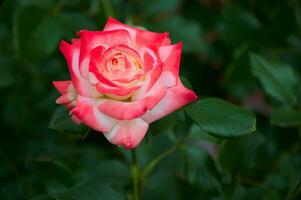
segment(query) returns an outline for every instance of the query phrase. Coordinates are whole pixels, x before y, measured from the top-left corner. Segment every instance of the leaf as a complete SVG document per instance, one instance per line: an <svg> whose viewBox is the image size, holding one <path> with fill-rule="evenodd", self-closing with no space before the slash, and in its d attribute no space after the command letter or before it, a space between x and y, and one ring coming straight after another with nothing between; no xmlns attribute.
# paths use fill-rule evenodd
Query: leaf
<svg viewBox="0 0 301 200"><path fill-rule="evenodd" d="M258 34L261 27L260 21L256 17L256 16L241 6L235 3L231 3L223 7L221 14L221 18L218 24L218 29L222 41L226 42L228 46L240 45L243 43L248 43L253 42ZM244 27L243 29L240 27Z"/></svg>
<svg viewBox="0 0 301 200"><path fill-rule="evenodd" d="M55 51L61 38L63 33L61 28L59 19L55 16L48 13L50 11L31 6L23 8L17 12L16 17L13 24L14 36L15 49L16 53L19 58L37 61L43 59Z"/></svg>
<svg viewBox="0 0 301 200"><path fill-rule="evenodd" d="M208 141L214 143L218 143L219 141L219 139L218 139L207 133L207 132L200 128L201 127L195 124L194 123L191 127L190 131L190 135L189 137L194 140L199 140Z"/></svg>
<svg viewBox="0 0 301 200"><path fill-rule="evenodd" d="M189 20L181 16L174 16L163 21L159 21L156 25L159 29L161 31L169 32L169 34L174 43L182 41L184 43L183 47L183 51L186 52L200 52L205 50L206 48L205 44L202 38L203 36L201 26L198 22L191 20Z"/></svg>
<svg viewBox="0 0 301 200"><path fill-rule="evenodd" d="M273 10L272 14L269 15L268 19L265 20L263 29L262 33L261 45L265 46L276 47L282 46L287 44L287 39L293 32L297 31L297 13L295 13L300 6L290 6L287 4L283 4L283 5L278 7ZM279 25L280 24L285 24L285 28L278 29ZM274 31L277 30L279 31Z"/></svg>
<svg viewBox="0 0 301 200"><path fill-rule="evenodd" d="M288 108L281 108L273 111L272 114L271 119L270 119L272 124L277 125L283 127L289 127L300 126L301 124L301 112L299 111L295 111Z"/></svg>
<svg viewBox="0 0 301 200"><path fill-rule="evenodd" d="M14 83L14 74L12 68L13 68L12 59L9 57L0 57L0 89L3 88L10 86Z"/></svg>
<svg viewBox="0 0 301 200"><path fill-rule="evenodd" d="M109 200L113 200L124 199L122 194L118 193L110 187L110 186L94 180L87 180L62 193L54 195L54 197L58 200L102 200L104 199Z"/></svg>
<svg viewBox="0 0 301 200"><path fill-rule="evenodd" d="M5 200L12 199L20 199L24 198L24 191L23 193L22 188L24 188L24 184L23 184L19 181L15 181L11 178L13 180L6 180L5 182L1 181L0 194L1 199Z"/></svg>
<svg viewBox="0 0 301 200"><path fill-rule="evenodd" d="M170 13L176 10L180 3L180 0L158 0L150 1L145 0L141 1L143 7L144 13L145 14L149 16L154 16L154 15Z"/></svg>
<svg viewBox="0 0 301 200"><path fill-rule="evenodd" d="M70 199L74 200L79 199L88 199L86 200L95 199L119 199L120 193L124 192L124 187L130 180L130 170L128 166L124 163L117 160L100 160L100 163L96 162L92 165L86 164L88 165L84 167L82 166L77 176L80 180L84 180L83 182L79 183L74 186L70 188L62 187L61 188L59 184L57 187L48 187L48 193L57 199ZM112 195L112 197L105 198L106 192L108 192L108 195Z"/></svg>
<svg viewBox="0 0 301 200"><path fill-rule="evenodd" d="M226 68L225 76L225 80L224 84L228 91L230 95L242 101L244 101L250 94L250 90L254 90L252 88L256 87L256 80L254 76L252 75L249 62L249 54L251 47L250 45L242 45L238 48L235 48L233 52L233 58L231 62Z"/></svg>
<svg viewBox="0 0 301 200"><path fill-rule="evenodd" d="M193 87L190 81L185 77L181 76L180 79L185 87L189 89L193 90Z"/></svg>
<svg viewBox="0 0 301 200"><path fill-rule="evenodd" d="M79 30L87 29L88 30L95 30L99 29L91 19L85 15L81 13L68 11L69 12L64 12L59 14L58 17L63 28L64 33L64 37L68 40L73 37L77 37L76 34Z"/></svg>
<svg viewBox="0 0 301 200"><path fill-rule="evenodd" d="M185 157L184 162L185 160L185 168L184 175L190 184L199 187L202 194L211 193L211 195L219 193L221 190L221 186L219 178L219 174L216 168L215 162L213 160L208 154L204 148L199 144L192 144L186 145L181 148L182 152L181 152Z"/></svg>
<svg viewBox="0 0 301 200"><path fill-rule="evenodd" d="M256 164L257 152L260 146L261 147L264 143L264 137L258 134L253 134L255 135L250 135L243 137L239 139L231 140L226 140L221 147L218 159L223 169L231 172L235 172L239 171L241 172L247 169L252 169Z"/></svg>
<svg viewBox="0 0 301 200"><path fill-rule="evenodd" d="M38 196L31 199L32 200L55 200L55 198L50 195L40 195L42 196Z"/></svg>
<svg viewBox="0 0 301 200"><path fill-rule="evenodd" d="M106 160L104 161L103 161L99 164L95 164L86 168L82 169L81 174L82 177L93 177L99 179L97 180L101 179L101 182L124 182L129 179L130 171L129 167L122 162L117 160Z"/></svg>
<svg viewBox="0 0 301 200"><path fill-rule="evenodd" d="M45 181L53 179L58 181L63 184L67 186L72 186L74 183L74 178L71 170L62 163L57 160L53 160L46 158L47 159L42 159L34 160L32 164L34 165L32 166L35 171L36 176L38 176L41 180Z"/></svg>
<svg viewBox="0 0 301 200"><path fill-rule="evenodd" d="M54 112L53 116L52 117L48 128L56 130L59 132L65 133L80 134L84 134L84 127L76 124L72 121L70 116L68 114L67 108L63 106L59 106Z"/></svg>
<svg viewBox="0 0 301 200"><path fill-rule="evenodd" d="M267 94L283 103L288 103L292 105L297 105L297 86L298 82L290 66L286 64L277 62L272 62L256 54L250 54L251 66L252 72L254 76L258 78L264 89Z"/></svg>
<svg viewBox="0 0 301 200"><path fill-rule="evenodd" d="M146 186L141 199L145 200L162 199L179 199L180 192L182 188L179 187L177 183L177 177L173 174L174 170L163 168L159 168L161 169L157 170L149 176L146 180Z"/></svg>
<svg viewBox="0 0 301 200"><path fill-rule="evenodd" d="M155 121L155 122L150 124L150 128L152 135L157 135L163 133L167 133L171 131L175 124L178 120L177 115L174 113L171 114L159 120Z"/></svg>
<svg viewBox="0 0 301 200"><path fill-rule="evenodd" d="M296 200L301 198L301 180L300 180L296 181L296 182L293 187L290 191L286 199L289 200Z"/></svg>
<svg viewBox="0 0 301 200"><path fill-rule="evenodd" d="M217 137L228 138L232 138L241 136L252 132L256 130L256 119L253 113L244 109L229 103L223 100L215 98L206 98L208 99L201 100L187 107L186 110L189 116L204 130L208 132L208 133Z"/></svg>
<svg viewBox="0 0 301 200"><path fill-rule="evenodd" d="M32 5L43 8L49 8L53 6L55 2L55 0L42 0L44 1L36 0L18 0L21 5L23 6L27 6Z"/></svg>

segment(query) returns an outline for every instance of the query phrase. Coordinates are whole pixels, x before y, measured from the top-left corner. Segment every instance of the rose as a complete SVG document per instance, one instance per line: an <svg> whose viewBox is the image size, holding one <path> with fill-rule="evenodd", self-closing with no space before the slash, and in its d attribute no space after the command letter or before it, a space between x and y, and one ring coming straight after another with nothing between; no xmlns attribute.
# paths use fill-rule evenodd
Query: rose
<svg viewBox="0 0 301 200"><path fill-rule="evenodd" d="M128 26L123 24L112 18L109 18L103 31L91 31L83 30L78 33L79 39L73 39L71 44L61 40L60 49L67 61L72 81L53 81L54 85L62 95L57 99L56 103L66 105L74 122L79 123L83 123L97 131L103 132L104 136L112 143L130 149L136 147L140 142L146 133L150 123L155 121L196 99L197 97L194 92L184 87L179 78L179 67L182 47L182 43L172 45L167 33L157 33Z"/></svg>

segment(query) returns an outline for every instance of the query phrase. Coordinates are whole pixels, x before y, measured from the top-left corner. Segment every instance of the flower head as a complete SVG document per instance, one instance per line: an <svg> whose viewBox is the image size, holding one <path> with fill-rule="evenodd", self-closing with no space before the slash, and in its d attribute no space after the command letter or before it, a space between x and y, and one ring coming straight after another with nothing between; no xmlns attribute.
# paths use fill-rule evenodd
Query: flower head
<svg viewBox="0 0 301 200"><path fill-rule="evenodd" d="M149 124L159 119L194 100L197 98L194 92L184 87L179 78L179 70L182 46L182 43L172 45L167 33L157 33L128 26L110 17L102 31L91 31L83 30L78 33L79 39L73 39L71 43L63 41L60 44L60 49L67 61L71 77L71 81L54 81L55 88L63 95L57 99L57 103L66 105L74 122L79 123L83 123L97 131L102 132L107 139L112 143L130 149L135 147L140 143L147 131Z"/></svg>

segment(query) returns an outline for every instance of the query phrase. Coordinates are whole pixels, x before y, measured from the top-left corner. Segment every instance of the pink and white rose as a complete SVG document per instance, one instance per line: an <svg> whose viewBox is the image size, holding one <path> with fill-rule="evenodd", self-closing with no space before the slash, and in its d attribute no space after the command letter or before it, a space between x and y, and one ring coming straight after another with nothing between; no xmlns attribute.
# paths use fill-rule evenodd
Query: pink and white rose
<svg viewBox="0 0 301 200"><path fill-rule="evenodd" d="M54 86L62 94L56 101L56 103L66 105L74 122L79 123L83 123L95 130L103 133L106 138L112 143L130 149L135 147L141 142L147 131L149 124L159 119L185 105L197 99L196 93L184 87L179 78L179 70L182 47L182 43L172 45L167 33L157 33L128 26L110 17L102 31L93 31L83 30L78 33L79 39L73 39L71 43L61 41L60 48L68 64L71 80L63 81L53 81Z"/></svg>

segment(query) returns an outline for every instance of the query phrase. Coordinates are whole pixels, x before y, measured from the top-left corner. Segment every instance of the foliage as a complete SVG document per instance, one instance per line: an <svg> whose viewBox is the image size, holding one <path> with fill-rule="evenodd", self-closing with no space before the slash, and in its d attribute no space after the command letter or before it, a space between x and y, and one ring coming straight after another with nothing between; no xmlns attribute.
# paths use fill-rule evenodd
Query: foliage
<svg viewBox="0 0 301 200"><path fill-rule="evenodd" d="M1 132L0 149L0 199L63 199L132 199L132 185L130 152L109 144L101 134L82 126L74 125L69 118L66 109L54 104L58 94L51 84L52 80L64 80L69 78L66 64L58 49L58 44L61 39L70 41L80 29L96 30L103 26L109 15L130 24L144 27L157 32L169 32L173 42L184 41L184 46L180 72L184 83L198 93L200 100L150 125L150 129L147 136L137 150L138 165L145 179L142 199L193 199L226 200L256 199L271 200L296 200L301 198L301 140L300 84L301 50L301 3L296 0L271 0L233 1L211 0L90 0L5 0L0 2L0 77L1 104L0 121Z"/></svg>

